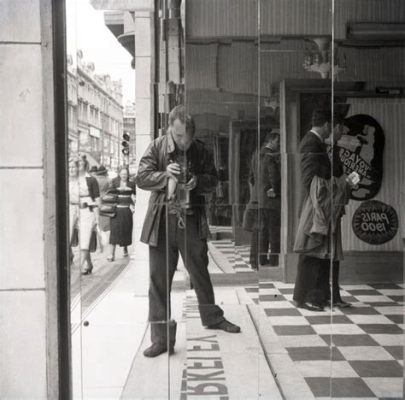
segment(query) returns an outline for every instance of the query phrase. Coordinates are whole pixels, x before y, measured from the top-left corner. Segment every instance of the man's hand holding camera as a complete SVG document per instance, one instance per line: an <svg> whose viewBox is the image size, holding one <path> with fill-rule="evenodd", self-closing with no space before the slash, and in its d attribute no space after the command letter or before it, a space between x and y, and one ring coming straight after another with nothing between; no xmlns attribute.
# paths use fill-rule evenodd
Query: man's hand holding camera
<svg viewBox="0 0 405 400"><path fill-rule="evenodd" d="M169 177L168 182L168 187L167 196L168 200L173 200L176 196L176 188L179 182L179 179L182 172L181 167L178 163L174 162L167 165L166 171ZM192 191L197 185L197 177L193 174L186 184L182 187L187 191Z"/></svg>
<svg viewBox="0 0 405 400"><path fill-rule="evenodd" d="M180 165L177 163L173 162L173 163L168 164L166 170L170 178L174 179L177 184L177 180L178 182L177 176L180 175L181 171Z"/></svg>
<svg viewBox="0 0 405 400"><path fill-rule="evenodd" d="M186 183L185 188L186 190L191 191L197 186L197 177L194 175L192 175L191 179Z"/></svg>

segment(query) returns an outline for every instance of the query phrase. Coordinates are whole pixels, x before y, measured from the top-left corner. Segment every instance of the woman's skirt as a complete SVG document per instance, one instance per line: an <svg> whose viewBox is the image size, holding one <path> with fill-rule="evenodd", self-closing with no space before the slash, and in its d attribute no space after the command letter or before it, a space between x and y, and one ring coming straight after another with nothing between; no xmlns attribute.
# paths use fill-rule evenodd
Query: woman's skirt
<svg viewBox="0 0 405 400"><path fill-rule="evenodd" d="M79 237L79 245L81 250L89 250L91 236L93 231L95 227L95 217L94 213L88 208L81 209L76 205L70 205L69 209L70 225L70 240L72 241L74 230L75 228L78 229Z"/></svg>
<svg viewBox="0 0 405 400"><path fill-rule="evenodd" d="M117 207L117 212L114 218L110 218L110 244L115 245L124 246L128 246L132 244L133 215L129 207Z"/></svg>

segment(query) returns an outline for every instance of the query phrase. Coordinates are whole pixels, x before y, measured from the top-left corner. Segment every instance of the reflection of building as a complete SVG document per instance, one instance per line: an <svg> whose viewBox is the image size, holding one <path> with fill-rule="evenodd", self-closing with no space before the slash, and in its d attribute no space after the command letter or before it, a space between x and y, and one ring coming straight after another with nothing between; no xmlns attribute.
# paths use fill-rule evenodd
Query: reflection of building
<svg viewBox="0 0 405 400"><path fill-rule="evenodd" d="M124 108L123 125L123 131L128 134L130 138L129 145L129 149L128 164L131 165L135 164L136 160L136 141L135 137L136 131L136 122L135 107L135 103L127 102Z"/></svg>
<svg viewBox="0 0 405 400"><path fill-rule="evenodd" d="M82 59L82 55L79 50L78 59L78 68L68 68L68 114L69 136L69 149L71 153L77 152L88 155L91 164L102 164L114 168L118 166L120 159L120 141L123 129L122 85L120 81L112 81L109 75L96 75L93 63L85 63Z"/></svg>
<svg viewBox="0 0 405 400"><path fill-rule="evenodd" d="M404 59L403 34L397 26L405 20L404 13L397 0L387 0L383 15L378 2L371 3L367 0L336 2L335 15L331 15L330 2L306 1L290 0L288 13L284 12L278 0L235 0L233 12L229 13L223 0L208 2L197 0L160 2L168 8L154 11L153 2L128 0L120 2L92 0L93 7L113 10L105 13L105 23L118 40L134 57L136 67L137 137L137 152L142 153L147 143L153 135L161 134L166 112L182 97L182 84L186 81L186 107L195 118L198 136L213 150L217 168L224 167L229 179L229 203L234 208L232 217L234 237L237 244L246 244L248 238L242 228L243 211L250 197L247 180L250 158L258 143L259 133L267 128L279 129L282 137L282 152L296 155L301 132L307 129L305 117L331 97L332 83L328 78L339 72L335 86L336 102L346 102L352 105L350 112L374 115L384 125L394 131L405 123L395 107L403 107L396 93L376 94L376 86L397 87L405 80L403 62L395 62ZM398 276L402 250L399 235L394 240L379 247L363 244L353 233L350 221L359 203L352 201L343 225L348 264L357 266L357 270L347 269L348 275L360 279L373 270L373 279L382 279L386 269L383 265L387 255L391 260L388 274ZM283 175L286 181L283 187L283 249L282 266L287 280L294 280L296 256L292 250L297 221L299 195L292 190L299 186L299 164L293 157L283 164ZM395 155L386 162L384 179L378 199L394 206L400 202L395 183L401 170L399 158ZM404 145L397 134L394 139L387 141L386 154L396 154L395 150ZM333 17L334 23L335 52L331 46ZM184 27L186 52L180 35ZM181 9L184 4L187 8L187 22ZM325 97L312 95L319 92ZM373 267L367 266L371 259Z"/></svg>
<svg viewBox="0 0 405 400"><path fill-rule="evenodd" d="M118 41L133 57L132 66L136 68L135 74L136 78L136 152L138 161L145 150L151 139L163 133L167 125L167 116L170 109L175 105L183 101L184 93L184 41L182 35L184 23L180 7L185 4L179 0L174 0L166 2L157 2L160 8L155 10L155 5L153 1L143 1L125 0L118 2L110 0L89 0L94 9L105 10L104 15L105 24L114 35ZM160 15L168 15L165 24L161 24Z"/></svg>

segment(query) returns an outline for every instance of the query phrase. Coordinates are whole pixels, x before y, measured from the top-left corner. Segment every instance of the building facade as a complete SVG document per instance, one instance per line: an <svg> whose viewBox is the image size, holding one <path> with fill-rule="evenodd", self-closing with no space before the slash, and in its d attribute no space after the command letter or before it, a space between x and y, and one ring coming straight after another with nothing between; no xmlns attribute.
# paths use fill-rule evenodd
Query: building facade
<svg viewBox="0 0 405 400"><path fill-rule="evenodd" d="M73 154L86 154L89 158L91 164L97 165L102 164L109 168L116 169L120 163L122 156L120 145L124 127L122 85L120 81L113 81L109 75L96 75L94 63L84 62L82 52L78 50L77 65L75 69L71 62L68 71L68 114L69 136L69 151Z"/></svg>

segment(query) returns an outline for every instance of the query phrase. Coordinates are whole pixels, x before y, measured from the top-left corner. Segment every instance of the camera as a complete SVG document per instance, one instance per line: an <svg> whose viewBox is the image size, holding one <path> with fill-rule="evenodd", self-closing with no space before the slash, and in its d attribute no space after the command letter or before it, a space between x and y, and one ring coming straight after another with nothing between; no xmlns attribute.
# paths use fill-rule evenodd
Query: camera
<svg viewBox="0 0 405 400"><path fill-rule="evenodd" d="M183 159L178 161L180 168L180 174L178 177L178 181L176 189L176 197L179 204L181 208L186 209L191 209L192 205L190 199L190 191L186 189L186 185L192 177L191 166L186 164Z"/></svg>

